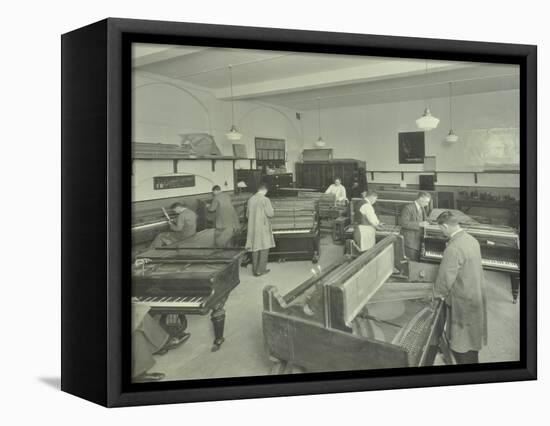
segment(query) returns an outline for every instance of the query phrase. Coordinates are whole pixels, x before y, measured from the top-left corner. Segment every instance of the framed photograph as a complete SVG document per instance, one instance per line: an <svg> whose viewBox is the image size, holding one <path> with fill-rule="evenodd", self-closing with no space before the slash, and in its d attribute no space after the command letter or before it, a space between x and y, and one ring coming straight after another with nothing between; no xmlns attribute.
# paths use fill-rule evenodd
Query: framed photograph
<svg viewBox="0 0 550 426"><path fill-rule="evenodd" d="M107 19L62 35L62 390L108 407L536 379L536 46L122 19ZM305 162L306 154L323 149L332 155ZM254 179L254 186L239 184Z"/></svg>
<svg viewBox="0 0 550 426"><path fill-rule="evenodd" d="M424 164L425 146L425 132L403 132L398 134L399 154L399 164Z"/></svg>

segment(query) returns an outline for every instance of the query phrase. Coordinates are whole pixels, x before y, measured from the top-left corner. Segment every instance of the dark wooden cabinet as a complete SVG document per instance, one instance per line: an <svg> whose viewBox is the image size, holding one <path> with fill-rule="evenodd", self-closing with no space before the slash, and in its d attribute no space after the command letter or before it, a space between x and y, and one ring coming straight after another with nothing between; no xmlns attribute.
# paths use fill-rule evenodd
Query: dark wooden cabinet
<svg viewBox="0 0 550 426"><path fill-rule="evenodd" d="M338 177L342 179L342 183L349 194L353 183L356 179L361 188L367 189L366 166L366 162L352 159L334 159L332 160L324 161L296 163L296 182L298 187L305 188L311 188L323 191Z"/></svg>
<svg viewBox="0 0 550 426"><path fill-rule="evenodd" d="M241 192L237 186L238 182L244 182L247 187L242 191L245 192L255 193L258 187L261 182L262 176L262 171L254 169L235 169L235 191Z"/></svg>
<svg viewBox="0 0 550 426"><path fill-rule="evenodd" d="M293 183L293 173L278 173L280 174L262 175L262 182L268 186L268 195L273 196L279 196L279 188L288 188L292 187Z"/></svg>

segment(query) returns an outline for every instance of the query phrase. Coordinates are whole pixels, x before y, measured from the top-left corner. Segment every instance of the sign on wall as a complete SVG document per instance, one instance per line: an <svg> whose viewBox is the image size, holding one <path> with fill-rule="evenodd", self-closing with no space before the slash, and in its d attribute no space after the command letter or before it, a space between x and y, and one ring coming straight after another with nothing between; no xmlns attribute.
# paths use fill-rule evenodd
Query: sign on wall
<svg viewBox="0 0 550 426"><path fill-rule="evenodd" d="M157 176L153 178L153 188L156 190L171 189L189 187L195 187L195 175L173 175L171 176Z"/></svg>
<svg viewBox="0 0 550 426"><path fill-rule="evenodd" d="M425 149L425 132L400 132L398 135L399 164L420 164L424 163Z"/></svg>

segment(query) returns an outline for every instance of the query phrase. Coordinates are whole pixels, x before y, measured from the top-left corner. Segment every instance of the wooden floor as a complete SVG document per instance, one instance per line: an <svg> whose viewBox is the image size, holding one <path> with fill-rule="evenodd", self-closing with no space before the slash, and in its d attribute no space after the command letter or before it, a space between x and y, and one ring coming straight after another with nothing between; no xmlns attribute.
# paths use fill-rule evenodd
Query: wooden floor
<svg viewBox="0 0 550 426"><path fill-rule="evenodd" d="M276 285L282 295L311 276L312 263L307 261L276 263L268 264L271 271L268 275L260 277L252 277L250 266L240 270L240 285L232 291L226 305L227 316L225 330L226 341L218 352L210 352L213 336L212 328L209 316L188 316L188 330L192 337L182 346L156 358L157 363L150 371L164 372L167 380L183 380L190 379L264 375L269 374L272 366L264 349L261 320L262 304L262 290L267 285ZM514 361L519 359L519 304L513 304L508 276L494 272L486 272L486 278L488 297L488 324L489 334L488 345L480 353L480 362ZM320 264L322 268L343 255L343 246L333 245L330 237L324 237L322 241Z"/></svg>

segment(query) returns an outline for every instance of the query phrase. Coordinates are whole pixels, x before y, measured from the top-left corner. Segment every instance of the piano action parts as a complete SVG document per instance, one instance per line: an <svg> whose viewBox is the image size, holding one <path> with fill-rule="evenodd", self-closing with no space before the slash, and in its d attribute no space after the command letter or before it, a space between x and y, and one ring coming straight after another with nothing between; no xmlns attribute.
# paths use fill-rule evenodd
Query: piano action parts
<svg viewBox="0 0 550 426"><path fill-rule="evenodd" d="M268 353L274 361L294 366L309 372L356 370L431 365L435 357L444 325L443 301L433 295L433 281L437 268L428 264L428 274L422 269L424 265L406 261L402 237L392 234L358 257L347 256L335 262L282 297L275 286L269 286L264 289L263 331Z"/></svg>
<svg viewBox="0 0 550 426"><path fill-rule="evenodd" d="M132 296L135 301L150 306L152 314L158 313L164 316L171 314L181 315L181 322L185 324L185 314L205 315L210 313L215 336L212 351L218 350L224 341L225 310L224 305L230 293L239 283L239 266L245 250L234 248L215 248L204 245L214 238L212 229L207 229L191 237L175 244L148 251L138 255L132 270Z"/></svg>

